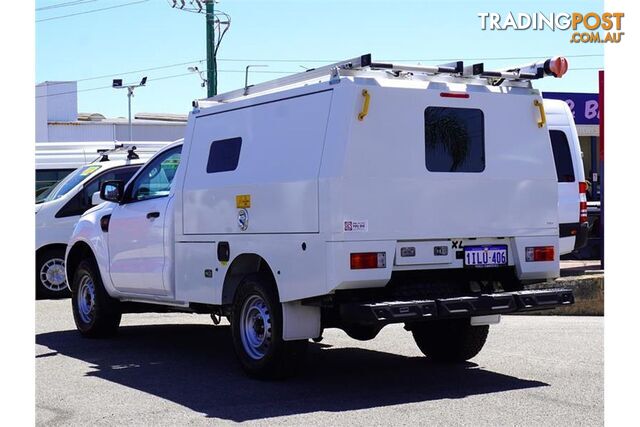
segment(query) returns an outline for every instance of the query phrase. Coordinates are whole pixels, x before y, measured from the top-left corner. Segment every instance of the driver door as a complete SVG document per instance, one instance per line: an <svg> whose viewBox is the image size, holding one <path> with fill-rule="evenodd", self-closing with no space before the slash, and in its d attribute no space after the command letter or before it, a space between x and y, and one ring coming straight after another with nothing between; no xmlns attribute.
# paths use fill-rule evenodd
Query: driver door
<svg viewBox="0 0 640 427"><path fill-rule="evenodd" d="M165 255L164 241L165 235L165 221L168 211L171 185L180 161L181 145L161 153L150 161L127 187L123 203L115 207L112 212L109 227L109 240L110 276L115 287L120 291L161 295L166 293L164 281Z"/></svg>

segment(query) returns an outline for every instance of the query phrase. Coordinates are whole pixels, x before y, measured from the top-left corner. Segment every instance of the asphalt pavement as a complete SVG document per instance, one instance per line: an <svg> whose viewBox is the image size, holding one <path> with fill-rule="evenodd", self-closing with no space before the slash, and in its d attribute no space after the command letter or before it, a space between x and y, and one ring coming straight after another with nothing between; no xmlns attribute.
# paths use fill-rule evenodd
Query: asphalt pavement
<svg viewBox="0 0 640 427"><path fill-rule="evenodd" d="M209 316L184 314L125 314L118 336L107 340L82 339L75 330L69 300L36 301L36 420L38 425L198 425L239 422L263 425L446 425L500 426L513 425L543 425L582 426L603 425L603 317L504 316L501 324L492 326L485 349L464 367L428 363L401 325L387 326L373 341L355 341L339 330L327 330L321 343L311 344L305 369L298 377L282 382L261 382L246 378L234 358L228 325L213 326Z"/></svg>

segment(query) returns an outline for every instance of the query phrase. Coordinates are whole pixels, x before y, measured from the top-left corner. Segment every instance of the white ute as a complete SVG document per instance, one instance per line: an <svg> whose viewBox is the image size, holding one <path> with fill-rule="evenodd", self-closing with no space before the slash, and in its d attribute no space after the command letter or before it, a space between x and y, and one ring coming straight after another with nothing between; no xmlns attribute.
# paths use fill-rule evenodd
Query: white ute
<svg viewBox="0 0 640 427"><path fill-rule="evenodd" d="M216 322L224 315L230 321L234 348L244 370L254 377L277 378L292 374L303 359L308 340L321 338L323 328L338 327L357 340L373 339L387 323L404 323L425 355L435 361L458 362L473 358L484 345L490 324L500 321L500 314L573 304L573 293L567 289L525 290L525 283L559 276L558 185L542 98L530 81L550 74L559 77L567 70L566 59L556 58L505 71L486 71L481 63L466 67L460 62L438 66L408 66L372 62L368 55L194 102L183 145L169 146L149 161L126 185L122 180L102 183L101 197L110 201L83 214L66 249L66 272L71 288L74 319L81 335L93 337L115 334L123 312L180 311L211 314Z"/></svg>

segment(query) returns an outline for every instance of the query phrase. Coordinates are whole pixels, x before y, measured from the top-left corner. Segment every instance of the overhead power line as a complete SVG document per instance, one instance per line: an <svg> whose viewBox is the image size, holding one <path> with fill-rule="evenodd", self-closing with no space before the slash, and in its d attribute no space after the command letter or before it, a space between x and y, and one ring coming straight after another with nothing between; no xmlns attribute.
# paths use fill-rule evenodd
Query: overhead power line
<svg viewBox="0 0 640 427"><path fill-rule="evenodd" d="M108 10L130 6L147 2L148 0L137 0L139 1L134 1L122 4L97 9L93 9L76 13L47 18L36 20L36 22L42 22L60 19L81 15L93 13Z"/></svg>
<svg viewBox="0 0 640 427"><path fill-rule="evenodd" d="M460 60L467 61L479 60L477 61L504 60L513 60L536 59L550 57L550 55L540 55L536 56L504 57L489 57L467 58L438 58L416 59L381 59L380 62L415 62L438 61L456 61ZM341 60L329 59L322 60L318 59L258 59L254 58L250 59L236 58L228 58L226 59L218 59L218 61L237 62L254 62L258 61L269 62L281 62L286 63L290 62L301 63L331 63L338 62ZM600 57L605 55L603 54L583 54L581 55L563 55L567 58L592 57Z"/></svg>
<svg viewBox="0 0 640 427"><path fill-rule="evenodd" d="M40 11L53 9L66 7L70 7L98 1L99 0L74 0L76 1L71 1L60 3L55 4L34 9L37 11Z"/></svg>
<svg viewBox="0 0 640 427"><path fill-rule="evenodd" d="M82 82L107 78L125 75L135 74L149 71L153 71L171 68L188 65L196 63L201 63L205 61L205 59L196 60L190 61L171 64L141 69L110 74L89 77L78 79L74 79L70 81ZM63 84L68 83L65 81L63 82L53 82L49 84L52 86L58 84Z"/></svg>

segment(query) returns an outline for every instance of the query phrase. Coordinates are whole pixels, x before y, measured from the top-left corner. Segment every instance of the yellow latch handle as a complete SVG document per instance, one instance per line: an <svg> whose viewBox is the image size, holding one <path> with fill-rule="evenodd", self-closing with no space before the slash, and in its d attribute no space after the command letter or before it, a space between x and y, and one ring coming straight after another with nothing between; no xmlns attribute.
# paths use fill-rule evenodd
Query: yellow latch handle
<svg viewBox="0 0 640 427"><path fill-rule="evenodd" d="M362 96L364 97L364 101L363 106L361 111L358 115L358 120L361 121L367 116L369 108L370 99L370 95L366 89L365 88L362 92Z"/></svg>
<svg viewBox="0 0 640 427"><path fill-rule="evenodd" d="M534 100L534 106L538 107L540 114L540 121L537 122L539 128L542 128L546 123L546 114L544 108L543 102L539 100L535 99L537 100Z"/></svg>

